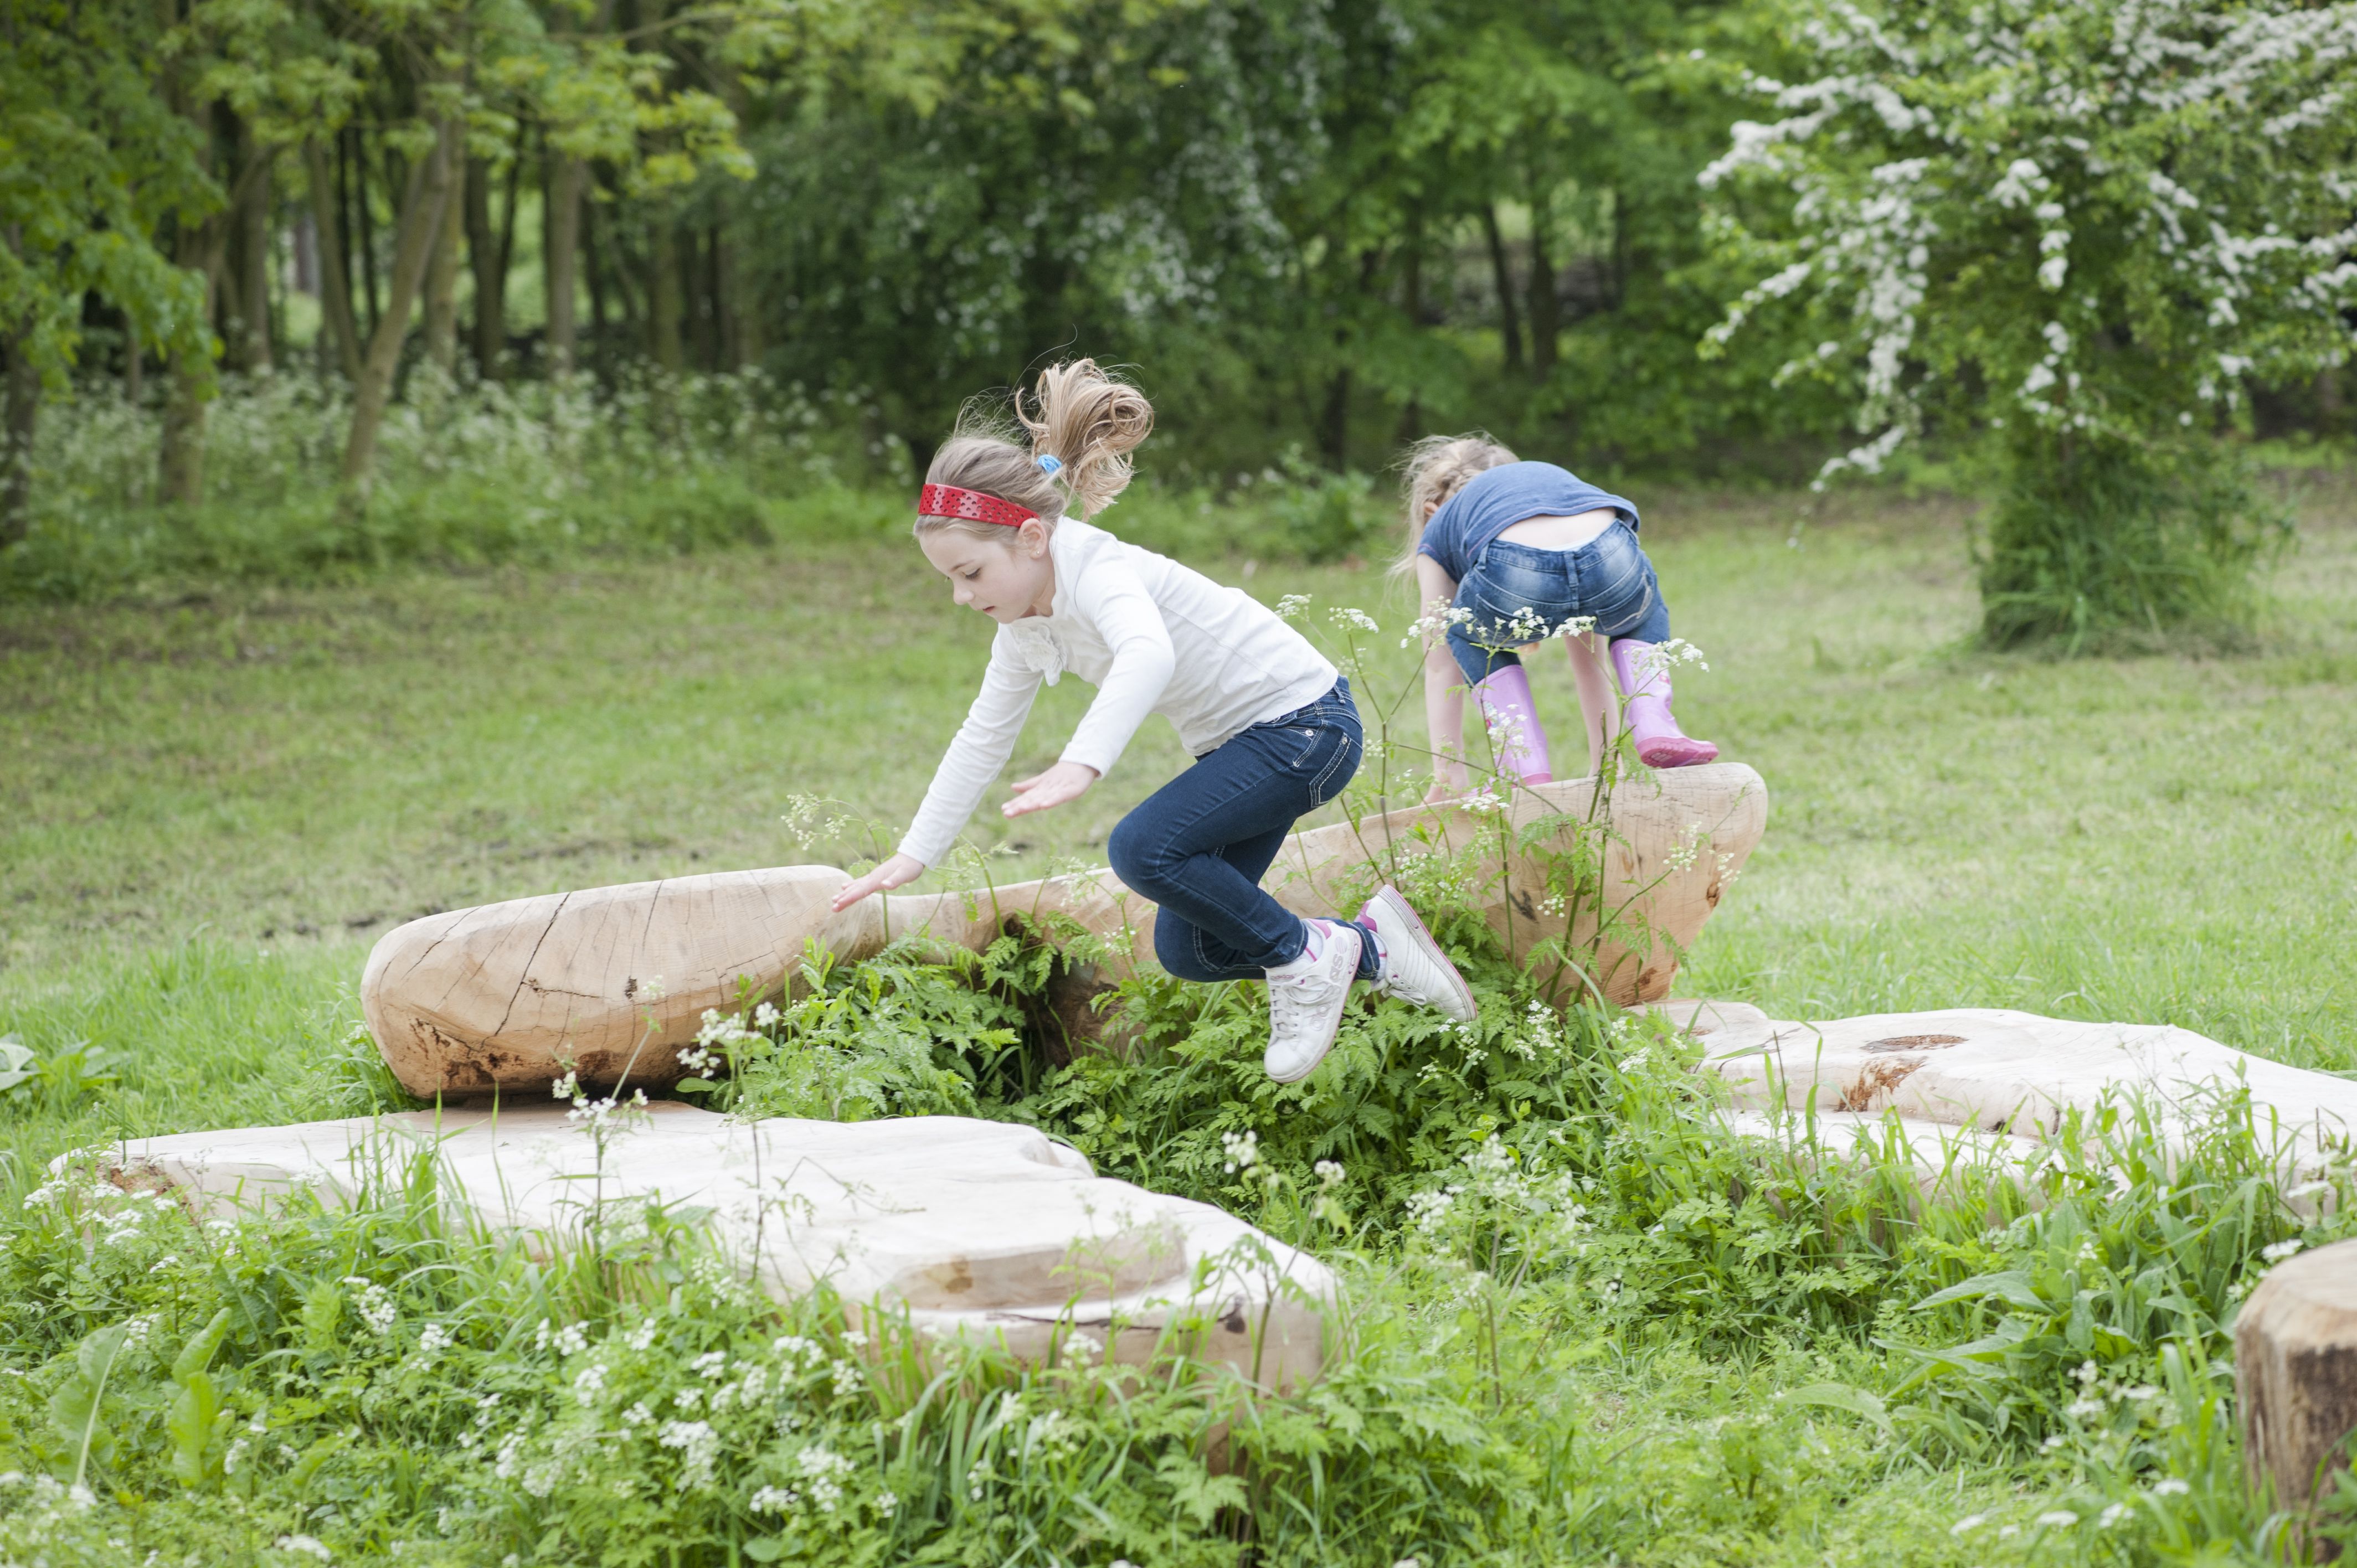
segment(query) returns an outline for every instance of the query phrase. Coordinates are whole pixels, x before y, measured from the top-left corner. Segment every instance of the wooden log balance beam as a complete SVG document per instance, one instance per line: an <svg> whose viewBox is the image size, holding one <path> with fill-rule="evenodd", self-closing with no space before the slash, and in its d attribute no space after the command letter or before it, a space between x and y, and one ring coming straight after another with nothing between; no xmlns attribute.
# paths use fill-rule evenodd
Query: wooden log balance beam
<svg viewBox="0 0 2357 1568"><path fill-rule="evenodd" d="M391 930L373 949L361 984L364 1018L385 1061L404 1090L427 1099L547 1088L570 1067L587 1084L668 1085L682 1074L676 1053L695 1036L705 1009L736 1009L743 980L766 995L792 984L813 943L842 961L859 961L906 937L980 951L1017 920L1043 931L1060 917L1109 941L1098 984L1116 983L1153 952L1154 908L1105 870L973 892L876 897L837 915L827 905L849 875L834 866L807 865L697 875L532 897L433 915ZM1620 783L1603 803L1587 779L1520 789L1503 811L1424 807L1295 833L1263 884L1286 907L1308 916L1348 913L1393 858L1470 851L1469 886L1490 924L1518 960L1551 940L1577 951L1595 938L1594 904L1575 902L1571 919L1550 903L1547 852L1573 852L1583 835L1600 864L1602 906L1622 911L1597 954L1595 987L1626 1006L1666 998L1679 961L1765 832L1768 791L1750 767L1721 763L1644 775ZM1503 853L1522 832L1536 830L1530 853ZM1557 983L1566 1000L1582 987L1576 974Z"/></svg>

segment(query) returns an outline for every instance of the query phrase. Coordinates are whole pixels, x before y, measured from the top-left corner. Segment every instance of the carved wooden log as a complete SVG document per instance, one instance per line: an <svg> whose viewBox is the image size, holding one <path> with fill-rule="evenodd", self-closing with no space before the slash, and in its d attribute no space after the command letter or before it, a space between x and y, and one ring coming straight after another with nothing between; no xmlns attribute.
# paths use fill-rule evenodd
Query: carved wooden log
<svg viewBox="0 0 2357 1568"><path fill-rule="evenodd" d="M543 1090L570 1065L586 1083L668 1084L681 1074L675 1053L694 1036L704 1010L736 1006L741 981L770 993L790 981L811 941L843 960L858 960L905 936L979 950L1017 917L1041 928L1066 919L1109 940L1104 961L1082 985L1114 983L1151 953L1154 908L1104 871L975 892L872 898L837 917L826 904L848 876L834 867L804 866L704 875L524 899L429 917L390 931L371 953L361 984L364 1017L394 1076L414 1094L468 1095L498 1088ZM1668 771L1621 786L1600 815L1586 780L1520 791L1508 813L1419 809L1295 834L1264 884L1291 909L1330 915L1367 887L1388 858L1470 849L1477 864L1467 886L1517 957L1566 934L1566 916L1553 911L1540 855L1516 853L1501 875L1483 847L1538 821L1559 822L1537 849L1570 849L1580 832L1603 832L1602 903L1620 914L1619 937L1600 944L1593 983L1616 1003L1665 998L1677 964L1765 830L1767 790L1749 767L1720 764ZM1573 919L1566 945L1578 950L1595 937L1593 918ZM1083 1015L1067 1000L1058 1015L1076 1023ZM1564 973L1560 988L1576 993L1580 977Z"/></svg>
<svg viewBox="0 0 2357 1568"><path fill-rule="evenodd" d="M2330 1490L2332 1472L2350 1466L2350 1440L2357 1432L2357 1241L2343 1241L2292 1259L2274 1268L2247 1301L2235 1320L2235 1360L2246 1476L2255 1492L2272 1488L2276 1507L2304 1514L2319 1494ZM2319 1560L2339 1555L2330 1543L2316 1543Z"/></svg>

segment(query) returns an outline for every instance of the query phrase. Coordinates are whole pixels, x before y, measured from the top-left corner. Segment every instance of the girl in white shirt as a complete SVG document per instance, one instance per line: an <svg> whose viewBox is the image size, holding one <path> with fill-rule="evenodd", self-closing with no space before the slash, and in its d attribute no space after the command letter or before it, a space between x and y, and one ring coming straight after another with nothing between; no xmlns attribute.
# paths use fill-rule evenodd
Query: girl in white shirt
<svg viewBox="0 0 2357 1568"><path fill-rule="evenodd" d="M1201 983L1265 977L1272 1003L1267 1071L1286 1083L1308 1076L1329 1048L1353 979L1465 1022L1476 1016L1472 993L1396 889L1382 887L1352 921L1303 920L1258 886L1297 819L1337 796L1356 770L1364 742L1347 682L1297 631L1251 597L1090 524L1130 481L1130 452L1151 432L1152 410L1144 396L1083 360L1043 371L1028 405L1015 402L1021 434L969 417L931 463L914 532L930 563L951 582L953 598L999 623L981 689L896 854L835 897L838 911L877 890L901 886L941 861L1010 756L1040 684L1071 671L1100 690L1056 765L1015 785L1008 818L1069 802L1109 770L1149 712L1168 716L1197 763L1125 816L1107 842L1112 868L1128 888L1157 901L1157 956L1170 973Z"/></svg>

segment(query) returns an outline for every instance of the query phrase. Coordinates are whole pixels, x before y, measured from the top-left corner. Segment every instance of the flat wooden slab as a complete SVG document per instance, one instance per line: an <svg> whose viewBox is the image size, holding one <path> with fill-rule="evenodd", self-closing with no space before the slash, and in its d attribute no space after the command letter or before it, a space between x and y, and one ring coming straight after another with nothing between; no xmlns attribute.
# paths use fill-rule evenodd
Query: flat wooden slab
<svg viewBox="0 0 2357 1568"><path fill-rule="evenodd" d="M1113 1359L1145 1361L1166 1334L1273 1387L1315 1376L1322 1360L1322 1319L1335 1285L1324 1266L1215 1208L1095 1176L1083 1156L1029 1128L967 1118L925 1117L849 1123L779 1118L748 1123L681 1103L658 1101L603 1145L560 1104L474 1108L133 1140L108 1153L107 1172L121 1185L172 1187L208 1208L264 1205L301 1186L341 1204L397 1188L417 1158L438 1160L445 1197L490 1228L554 1249L597 1223L629 1224L648 1202L705 1208L723 1254L782 1299L827 1282L855 1311L907 1312L920 1329L1003 1344L1024 1359L1043 1359L1058 1335L1086 1331Z"/></svg>

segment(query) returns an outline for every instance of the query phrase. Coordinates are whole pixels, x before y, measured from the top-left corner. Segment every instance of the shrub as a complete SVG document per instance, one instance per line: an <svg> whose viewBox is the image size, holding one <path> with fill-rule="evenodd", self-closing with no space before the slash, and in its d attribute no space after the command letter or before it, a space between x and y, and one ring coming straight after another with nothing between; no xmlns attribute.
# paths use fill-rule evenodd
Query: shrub
<svg viewBox="0 0 2357 1568"><path fill-rule="evenodd" d="M2149 648L2185 638L2228 647L2246 639L2255 614L2255 571L2291 537L2289 514L2263 501L2238 456L2217 446L2155 452L2115 441L2087 439L2050 462L2035 453L2015 462L1991 520L1981 578L1984 639L1997 648L2049 641L2070 652Z"/></svg>
<svg viewBox="0 0 2357 1568"><path fill-rule="evenodd" d="M102 385L49 412L34 454L34 511L28 538L0 554L0 595L79 600L194 579L302 583L414 564L440 567L553 562L588 553L644 555L804 536L876 535L898 521L900 509L859 488L899 461L896 448L864 446L858 402L773 386L758 373L636 381L603 394L586 381L454 384L426 367L414 375L408 400L392 410L381 437L378 479L363 502L338 496L334 470L349 412L344 383L292 374L233 381L210 412L207 462L212 500L193 509L165 508L155 501L154 456L161 415Z"/></svg>

